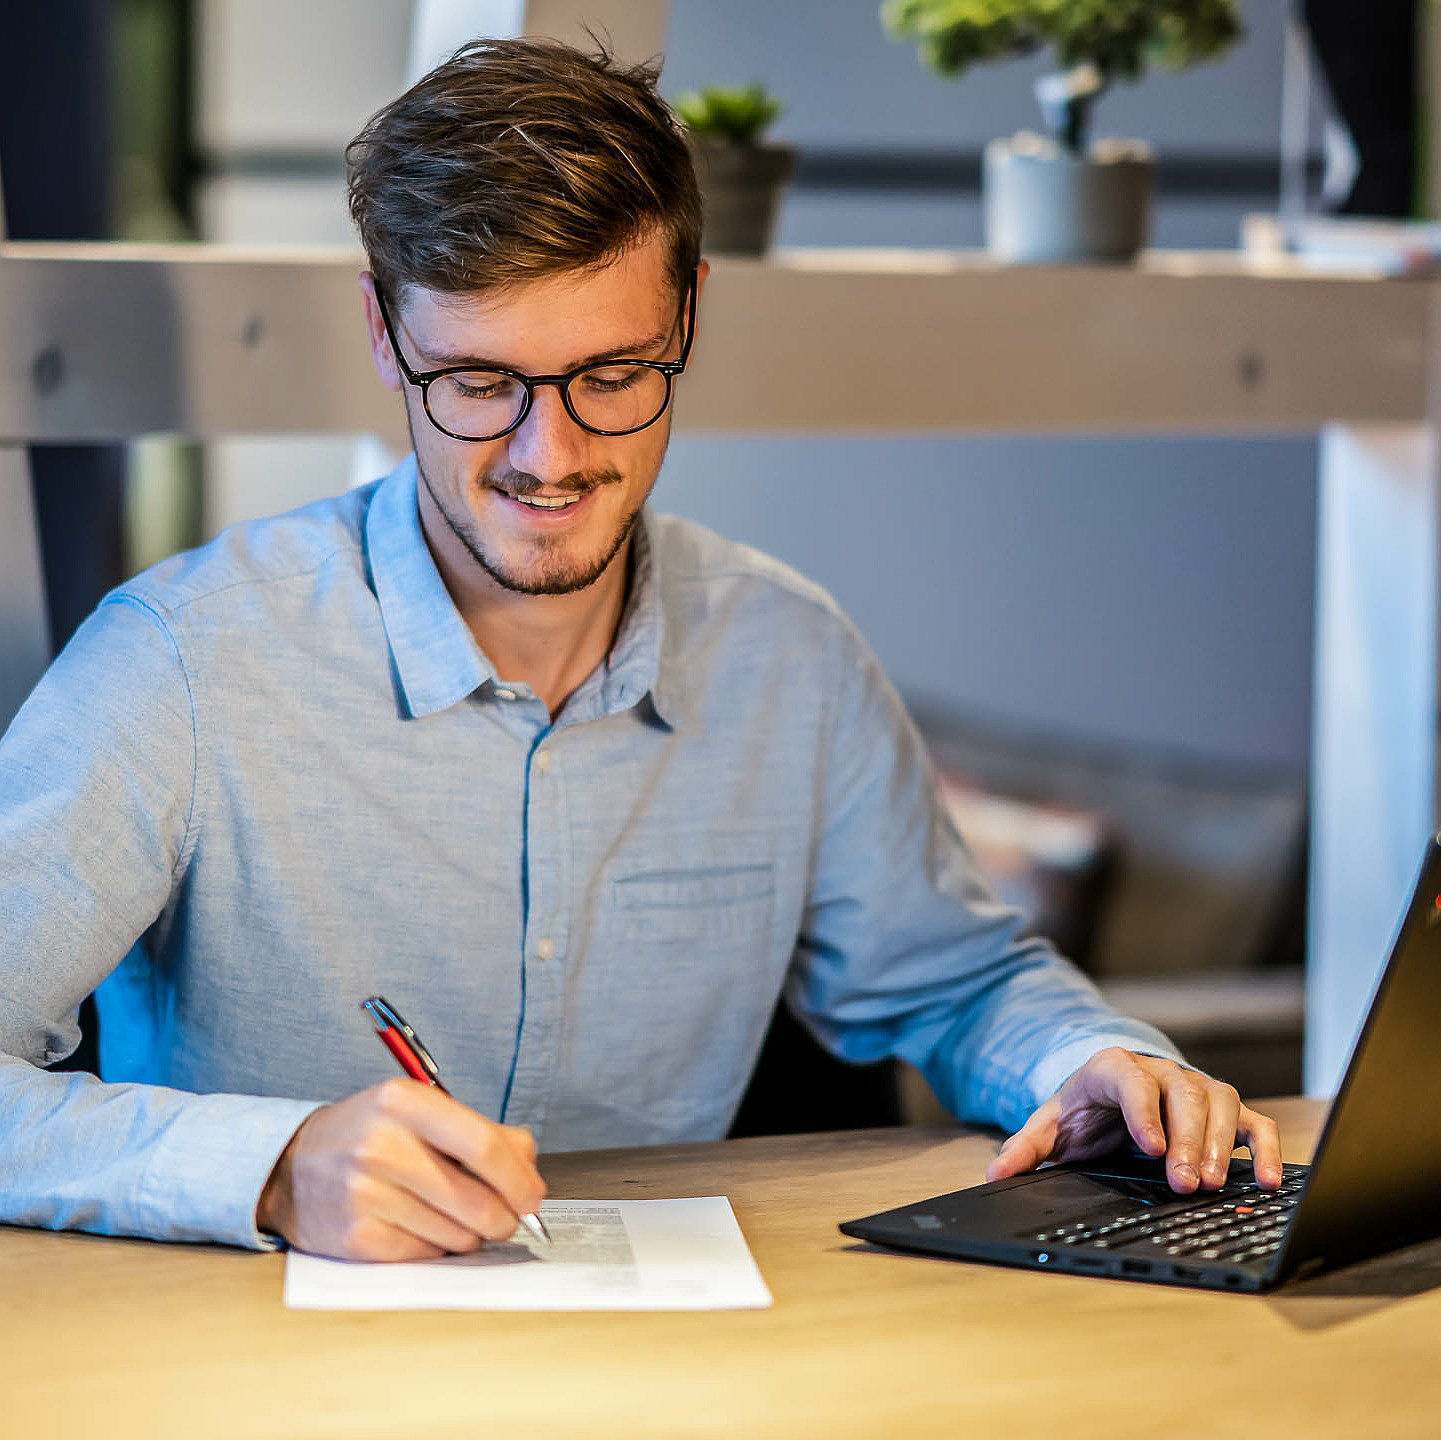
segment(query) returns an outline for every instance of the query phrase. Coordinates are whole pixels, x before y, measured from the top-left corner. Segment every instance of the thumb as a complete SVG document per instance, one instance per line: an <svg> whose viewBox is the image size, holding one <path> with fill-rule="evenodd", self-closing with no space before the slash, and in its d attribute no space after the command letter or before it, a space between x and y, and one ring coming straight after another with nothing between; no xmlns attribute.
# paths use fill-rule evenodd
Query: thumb
<svg viewBox="0 0 1441 1440"><path fill-rule="evenodd" d="M992 1181L1007 1178L1034 1168L1051 1154L1054 1148L1058 1116L1058 1105L1051 1101L1032 1114L1020 1130L1010 1136L985 1172L985 1180Z"/></svg>

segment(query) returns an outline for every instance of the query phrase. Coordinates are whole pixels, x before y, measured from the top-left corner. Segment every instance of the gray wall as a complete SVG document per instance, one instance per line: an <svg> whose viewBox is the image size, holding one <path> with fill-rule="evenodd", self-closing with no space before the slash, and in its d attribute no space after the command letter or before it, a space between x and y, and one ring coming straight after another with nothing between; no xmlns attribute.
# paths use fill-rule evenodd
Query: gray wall
<svg viewBox="0 0 1441 1440"><path fill-rule="evenodd" d="M858 622L903 690L970 716L1091 739L1127 742L1303 773L1308 755L1315 502L1315 441L1310 437L1208 440L993 438L765 439L676 437L656 501L779 555L827 585ZM1028 80L1042 67L1031 60L979 70L955 84L921 70L912 50L884 39L871 0L674 0L664 89L765 79L788 103L776 137L820 148L975 148L991 135L1034 124ZM1164 153L1260 159L1276 154L1279 128L1282 6L1250 0L1248 39L1224 61L1117 90L1103 102L1100 130L1151 138ZM805 192L789 197L778 237L783 244L972 245L981 241L975 196ZM1270 199L1243 194L1161 198L1156 243L1185 248L1235 244L1240 216Z"/></svg>
<svg viewBox="0 0 1441 1440"><path fill-rule="evenodd" d="M887 39L877 18L878 0L672 0L663 90L668 94L702 85L765 81L786 101L787 111L775 128L776 136L800 145L929 146L975 145L1003 132L1038 125L1028 82L1048 68L1042 55L977 68L957 83L940 79L921 69L912 46ZM1135 85L1119 85L1102 101L1100 132L1144 136L1165 150L1196 153L1218 149L1266 156L1274 150L1280 125L1281 20L1286 7L1275 0L1242 0L1247 39L1218 61L1177 74L1153 74Z"/></svg>
<svg viewBox="0 0 1441 1440"><path fill-rule="evenodd" d="M1315 448L1311 440L1147 441L895 437L872 440L676 438L657 493L657 503L782 557L830 589L867 636L901 691L979 719L1286 770L1303 770L1308 748Z"/></svg>

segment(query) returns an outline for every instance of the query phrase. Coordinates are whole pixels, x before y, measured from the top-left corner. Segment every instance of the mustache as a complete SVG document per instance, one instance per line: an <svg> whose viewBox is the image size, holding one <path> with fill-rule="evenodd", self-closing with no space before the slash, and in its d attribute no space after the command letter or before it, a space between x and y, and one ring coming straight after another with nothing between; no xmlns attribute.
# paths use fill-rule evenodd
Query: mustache
<svg viewBox="0 0 1441 1440"><path fill-rule="evenodd" d="M604 485L622 483L623 478L619 471L610 466L591 470L575 472L551 483L552 489L565 493L585 493ZM511 470L489 472L480 477L481 483L501 490L513 496L527 496L536 494L548 488L547 483L528 473Z"/></svg>

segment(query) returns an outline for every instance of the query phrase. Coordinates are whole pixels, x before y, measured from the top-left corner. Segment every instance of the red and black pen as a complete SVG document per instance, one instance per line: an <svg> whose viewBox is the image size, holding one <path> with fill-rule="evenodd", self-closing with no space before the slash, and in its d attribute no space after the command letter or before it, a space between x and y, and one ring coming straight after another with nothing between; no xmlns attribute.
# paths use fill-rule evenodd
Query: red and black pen
<svg viewBox="0 0 1441 1440"><path fill-rule="evenodd" d="M379 1037L407 1075L446 1094L450 1093L440 1080L438 1067L414 1030L382 996L371 996L362 1002L362 1008L370 1015ZM548 1244L553 1242L538 1214L518 1214L518 1220L534 1238Z"/></svg>

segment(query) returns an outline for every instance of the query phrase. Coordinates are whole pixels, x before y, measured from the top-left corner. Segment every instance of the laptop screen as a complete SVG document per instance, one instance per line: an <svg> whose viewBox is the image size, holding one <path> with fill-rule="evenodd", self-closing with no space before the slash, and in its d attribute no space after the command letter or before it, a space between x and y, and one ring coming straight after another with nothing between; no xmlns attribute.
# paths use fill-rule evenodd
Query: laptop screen
<svg viewBox="0 0 1441 1440"><path fill-rule="evenodd" d="M1282 1265L1291 1274L1320 1260L1330 1265L1436 1233L1441 1202L1441 897L1441 845L1431 840L1391 954L1319 1142L1303 1198L1286 1243Z"/></svg>

